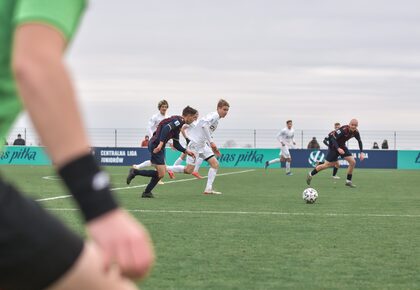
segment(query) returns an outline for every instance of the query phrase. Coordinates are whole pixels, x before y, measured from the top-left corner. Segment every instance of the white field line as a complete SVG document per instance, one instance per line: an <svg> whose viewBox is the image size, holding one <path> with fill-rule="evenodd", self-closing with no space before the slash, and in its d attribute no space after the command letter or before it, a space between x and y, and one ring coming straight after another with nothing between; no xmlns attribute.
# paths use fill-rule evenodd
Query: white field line
<svg viewBox="0 0 420 290"><path fill-rule="evenodd" d="M58 196L54 197L37 199L36 201L40 202L47 201L55 200L59 199L63 199L71 197L71 195L61 195L63 196ZM247 170L231 172L227 173L217 174L217 177L222 176L245 173L255 171L255 169L251 169ZM112 188L111 191L120 190L124 190L129 189L146 187L148 185L146 184L141 184L141 185L116 188ZM168 184L184 182L195 180L198 178L193 177L195 178L190 178L177 180L167 181L163 184L165 185ZM205 175L203 179L208 178ZM46 180L48 178L42 177Z"/></svg>
<svg viewBox="0 0 420 290"><path fill-rule="evenodd" d="M148 213L189 214L202 214L229 215L246 215L285 216L306 216L329 217L374 217L383 218L387 217L406 218L420 218L420 213L419 215L411 214L384 214L344 213L319 213L297 212L272 212L244 211L211 211L189 210L156 210L134 209L131 210L127 209L128 212L137 213ZM48 210L53 211L80 211L76 208L47 208Z"/></svg>

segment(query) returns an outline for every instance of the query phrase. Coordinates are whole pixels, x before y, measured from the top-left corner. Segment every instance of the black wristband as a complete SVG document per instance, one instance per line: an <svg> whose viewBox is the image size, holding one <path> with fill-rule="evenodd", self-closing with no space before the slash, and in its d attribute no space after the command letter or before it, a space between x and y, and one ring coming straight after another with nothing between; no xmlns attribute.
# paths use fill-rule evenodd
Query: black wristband
<svg viewBox="0 0 420 290"><path fill-rule="evenodd" d="M109 177L105 172L101 171L99 167L91 154L88 154L70 162L61 168L60 168L59 173L68 188L80 207L85 219L87 222L118 207L117 203L110 192L109 183Z"/></svg>

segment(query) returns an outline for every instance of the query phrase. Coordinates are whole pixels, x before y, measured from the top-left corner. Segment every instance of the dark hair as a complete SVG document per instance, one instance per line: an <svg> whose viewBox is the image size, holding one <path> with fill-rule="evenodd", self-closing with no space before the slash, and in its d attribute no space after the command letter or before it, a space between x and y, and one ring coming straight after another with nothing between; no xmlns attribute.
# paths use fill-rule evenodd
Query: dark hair
<svg viewBox="0 0 420 290"><path fill-rule="evenodd" d="M184 108L182 112L182 115L185 116L189 115L193 115L197 114L198 111L195 109L189 106L188 106Z"/></svg>
<svg viewBox="0 0 420 290"><path fill-rule="evenodd" d="M338 122L337 122L333 125L335 126L339 126L342 125Z"/></svg>
<svg viewBox="0 0 420 290"><path fill-rule="evenodd" d="M167 101L165 100L161 100L158 104L158 108L160 111L160 108L164 105L166 105L169 109L169 105Z"/></svg>
<svg viewBox="0 0 420 290"><path fill-rule="evenodd" d="M286 124L292 123L292 120L288 120L287 119Z"/></svg>

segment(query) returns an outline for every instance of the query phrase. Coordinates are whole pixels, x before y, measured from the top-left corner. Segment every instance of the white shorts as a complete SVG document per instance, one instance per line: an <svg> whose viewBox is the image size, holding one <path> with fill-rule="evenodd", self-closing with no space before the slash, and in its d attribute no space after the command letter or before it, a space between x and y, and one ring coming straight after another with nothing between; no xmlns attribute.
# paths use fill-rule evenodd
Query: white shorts
<svg viewBox="0 0 420 290"><path fill-rule="evenodd" d="M195 165L196 161L199 158L203 158L201 159L206 160L215 155L214 154L214 153L210 146L206 144L203 146L204 145L199 145L191 141L186 148L194 153L196 158L190 157L192 156L187 155L186 163L189 165Z"/></svg>
<svg viewBox="0 0 420 290"><path fill-rule="evenodd" d="M291 158L291 155L289 150L289 146L285 145L286 146L281 146L280 157L286 158L287 159Z"/></svg>

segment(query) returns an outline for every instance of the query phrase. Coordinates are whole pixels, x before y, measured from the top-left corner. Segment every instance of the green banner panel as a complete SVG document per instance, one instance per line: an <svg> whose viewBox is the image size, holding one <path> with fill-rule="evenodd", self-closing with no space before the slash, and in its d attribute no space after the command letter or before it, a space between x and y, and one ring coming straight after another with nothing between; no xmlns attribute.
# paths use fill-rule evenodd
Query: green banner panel
<svg viewBox="0 0 420 290"><path fill-rule="evenodd" d="M279 156L279 149L236 149L221 149L222 156L218 158L221 167L229 168L236 167L264 168L265 161L280 157ZM166 163L172 165L176 159L180 156L180 152L169 149L166 150ZM203 167L207 166L207 162L203 162Z"/></svg>
<svg viewBox="0 0 420 290"><path fill-rule="evenodd" d="M402 150L398 151L398 169L420 169L420 151L416 150L411 151L405 150Z"/></svg>
<svg viewBox="0 0 420 290"><path fill-rule="evenodd" d="M4 146L0 151L0 164L17 165L50 165L51 162L48 156L42 147L22 146Z"/></svg>

